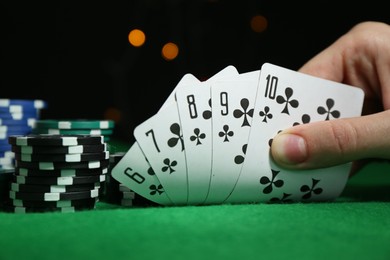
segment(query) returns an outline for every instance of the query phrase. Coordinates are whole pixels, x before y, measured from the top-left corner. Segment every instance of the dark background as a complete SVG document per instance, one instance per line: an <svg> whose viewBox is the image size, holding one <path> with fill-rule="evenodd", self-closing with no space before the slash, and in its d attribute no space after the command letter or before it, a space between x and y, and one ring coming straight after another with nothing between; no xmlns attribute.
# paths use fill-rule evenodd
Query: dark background
<svg viewBox="0 0 390 260"><path fill-rule="evenodd" d="M360 21L371 20L390 22L390 15L384 1L353 1L346 3L339 1L200 1L171 0L167 1L138 0L134 1L75 2L63 1L36 2L3 1L0 5L0 65L0 98L22 98L47 100L49 107L42 112L42 119L116 119L115 138L133 142L133 128L156 113L182 76L190 72L203 81L228 65L234 65L240 73L259 69L265 61L296 70L306 61L327 46ZM167 61L161 57L161 46L171 40L180 46L179 56L175 60ZM127 40L128 33L135 28L141 28L146 34L146 44L139 48L132 47ZM268 19L268 28L260 34L250 29L250 19L259 13ZM121 118L113 117L107 111L120 111Z"/></svg>

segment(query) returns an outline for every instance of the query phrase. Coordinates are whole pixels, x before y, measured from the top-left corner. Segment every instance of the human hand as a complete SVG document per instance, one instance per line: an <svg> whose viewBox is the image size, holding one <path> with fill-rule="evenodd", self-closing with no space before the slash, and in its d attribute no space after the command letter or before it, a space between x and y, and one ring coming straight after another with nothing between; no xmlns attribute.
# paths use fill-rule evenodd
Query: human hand
<svg viewBox="0 0 390 260"><path fill-rule="evenodd" d="M316 122L295 126L287 129L278 134L272 141L271 153L275 162L284 167L291 169L311 169L332 166L352 161L356 162L352 173L358 169L358 162L370 158L390 159L390 26L384 23L368 21L358 24L332 44L302 66L299 71L310 75L362 88L365 94L362 117Z"/></svg>

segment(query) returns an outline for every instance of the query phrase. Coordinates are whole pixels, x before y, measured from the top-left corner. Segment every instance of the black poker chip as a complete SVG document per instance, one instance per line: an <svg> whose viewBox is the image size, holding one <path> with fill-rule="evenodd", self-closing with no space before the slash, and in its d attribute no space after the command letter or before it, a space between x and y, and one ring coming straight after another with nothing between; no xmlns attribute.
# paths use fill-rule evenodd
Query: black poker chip
<svg viewBox="0 0 390 260"><path fill-rule="evenodd" d="M82 184L91 183L104 182L105 180L106 175L102 174L104 175L87 176L65 177L35 177L25 176L15 175L12 180L14 183L23 184L46 185L71 185Z"/></svg>
<svg viewBox="0 0 390 260"><path fill-rule="evenodd" d="M72 162L77 162L96 161L105 160L109 159L109 153L110 152L107 151L98 153L74 154L27 154L15 153L15 159L22 162L67 162L65 163Z"/></svg>
<svg viewBox="0 0 390 260"><path fill-rule="evenodd" d="M15 162L15 167L25 168L32 169L48 170L65 169L91 169L104 168L108 167L109 163L109 162L110 161L107 159L98 161L68 162L25 162L17 160Z"/></svg>
<svg viewBox="0 0 390 260"><path fill-rule="evenodd" d="M44 145L49 146L62 146L83 145L95 145L104 144L104 136L100 135L81 135L49 134L30 134L23 136L9 136L8 141L11 145L24 146Z"/></svg>
<svg viewBox="0 0 390 260"><path fill-rule="evenodd" d="M110 164L109 168L104 185L105 192L103 200L108 203L120 205L126 207L138 207L157 206L158 204L147 199L143 197L121 183L111 176L111 171L122 158L124 157L125 153L123 152L114 153L110 154Z"/></svg>
<svg viewBox="0 0 390 260"><path fill-rule="evenodd" d="M105 142L104 144L90 145L82 145L60 146L36 146L38 145L32 146L19 146L13 145L11 149L13 153L34 154L78 154L95 153L99 153L107 151L107 145Z"/></svg>
<svg viewBox="0 0 390 260"><path fill-rule="evenodd" d="M14 170L12 169L0 169L0 208L2 208L5 204L5 203L8 198L8 194L10 183L12 180L14 174Z"/></svg>
<svg viewBox="0 0 390 260"><path fill-rule="evenodd" d="M15 172L14 169L4 169L0 168L0 182L5 181L3 180L8 180L10 175L11 177L14 173Z"/></svg>
<svg viewBox="0 0 390 260"><path fill-rule="evenodd" d="M99 193L98 189L94 189L94 190L83 191L73 192L56 193L24 192L16 192L11 190L9 193L10 199L28 200L33 201L51 201L70 200L74 200L90 198L97 198L99 197Z"/></svg>
<svg viewBox="0 0 390 260"><path fill-rule="evenodd" d="M41 201L27 200L13 199L9 200L8 205L13 206L25 207L44 208L57 208L68 207L89 206L93 206L100 200L97 198L85 198L87 199L70 200L48 201Z"/></svg>
<svg viewBox="0 0 390 260"><path fill-rule="evenodd" d="M117 153L113 153L109 155L110 168L114 168L119 161L124 157L125 153L126 152L115 152Z"/></svg>
<svg viewBox="0 0 390 260"><path fill-rule="evenodd" d="M101 188L100 187L100 182L94 183L77 184L73 185L49 185L27 184L21 184L13 182L11 182L10 186L10 190L18 192L37 192L58 193L71 192L92 190Z"/></svg>
<svg viewBox="0 0 390 260"><path fill-rule="evenodd" d="M16 213L36 213L53 212L57 212L66 213L82 211L94 209L97 205L84 205L80 206L62 207L29 207L13 206L9 205L4 208L5 212Z"/></svg>
<svg viewBox="0 0 390 260"><path fill-rule="evenodd" d="M117 200L113 200L114 197L117 197L117 193L119 192L119 182L115 180L111 182L112 177L111 176L111 171L116 165L123 157L126 154L123 152L116 152L110 154L108 172L105 183L104 184L104 190L103 199L105 202L117 204Z"/></svg>
<svg viewBox="0 0 390 260"><path fill-rule="evenodd" d="M134 200L136 196L135 192L131 191L127 191L125 192L118 192L117 196L116 197L117 200Z"/></svg>
<svg viewBox="0 0 390 260"><path fill-rule="evenodd" d="M108 168L86 169L62 169L48 170L32 169L22 168L16 167L14 170L16 175L31 177L73 177L80 176L78 177L85 176L93 176L107 174L108 170Z"/></svg>

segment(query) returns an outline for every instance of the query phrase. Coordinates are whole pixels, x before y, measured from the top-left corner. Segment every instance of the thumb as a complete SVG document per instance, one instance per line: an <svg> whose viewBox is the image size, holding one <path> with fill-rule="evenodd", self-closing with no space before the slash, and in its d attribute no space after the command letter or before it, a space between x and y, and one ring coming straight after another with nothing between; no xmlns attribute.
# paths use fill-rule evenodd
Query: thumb
<svg viewBox="0 0 390 260"><path fill-rule="evenodd" d="M287 129L278 134L273 140L271 148L271 154L276 163L284 167L292 169L309 169L327 167L363 159L375 158L390 159L390 110L382 112L360 117L317 122L295 126Z"/></svg>

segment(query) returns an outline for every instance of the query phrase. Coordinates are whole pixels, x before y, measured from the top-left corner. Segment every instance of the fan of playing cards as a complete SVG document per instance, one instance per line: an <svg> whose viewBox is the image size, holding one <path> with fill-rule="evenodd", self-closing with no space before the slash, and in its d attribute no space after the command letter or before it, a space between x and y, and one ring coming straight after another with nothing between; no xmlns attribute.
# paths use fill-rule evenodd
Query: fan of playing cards
<svg viewBox="0 0 390 260"><path fill-rule="evenodd" d="M170 96L157 113L134 129L135 142L122 159L112 170L112 177L142 196L161 205L199 205L231 203L288 202L324 201L337 198L343 190L348 178L351 163L320 169L297 171L284 169L274 163L270 154L270 145L274 136L281 130L295 125L317 121L360 116L363 103L364 93L360 88L318 78L277 66L266 62L260 70L239 74L233 66L228 66L208 80L201 82L191 74L184 75Z"/></svg>

